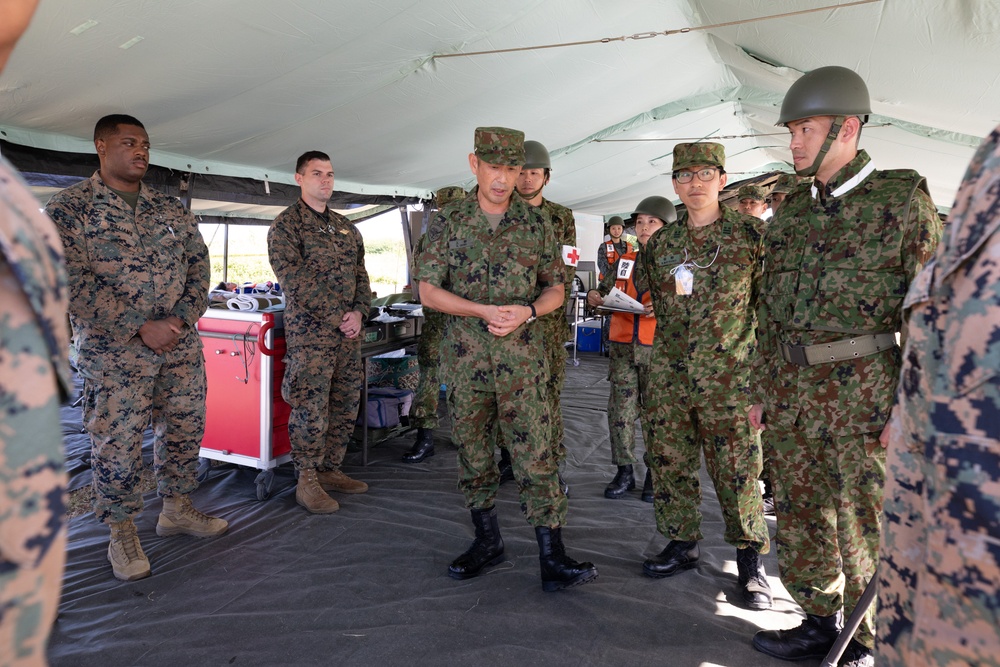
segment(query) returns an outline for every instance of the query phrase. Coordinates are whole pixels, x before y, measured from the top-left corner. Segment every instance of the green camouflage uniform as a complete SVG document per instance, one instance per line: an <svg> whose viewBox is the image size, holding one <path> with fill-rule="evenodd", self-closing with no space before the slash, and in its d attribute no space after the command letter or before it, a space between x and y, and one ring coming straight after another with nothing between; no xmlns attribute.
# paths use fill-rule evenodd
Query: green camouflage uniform
<svg viewBox="0 0 1000 667"><path fill-rule="evenodd" d="M441 346L447 315L425 307L423 307L424 319L417 347L419 374L418 386L410 412L411 423L417 428L434 429L438 427L438 412L441 378L439 368ZM418 257L425 249L428 236L424 234L418 241L414 251L414 258Z"/></svg>
<svg viewBox="0 0 1000 667"><path fill-rule="evenodd" d="M557 463L562 463L566 457L566 448L563 442L564 432L560 398L565 381L567 353L565 344L572 340L572 329L567 319L564 307L557 309L537 319L543 331L545 351L549 366L550 374L546 382L546 389L553 429L552 440L557 456ZM561 254L561 246L576 247L576 234L575 219L570 209L543 198L540 208L547 220L551 222L552 229ZM567 278L564 305L570 302L575 271L567 266L566 273Z"/></svg>
<svg viewBox="0 0 1000 667"><path fill-rule="evenodd" d="M650 365L649 385L643 420L649 423L649 440L646 444L654 491L654 508L658 531L670 540L701 541L701 491L699 477L702 451L719 500L725 524L725 540L739 549L751 548L759 553L768 553L769 541L757 480L762 466L759 439L752 433L745 416L750 403L748 393L749 353L754 341L755 290L760 274L762 252L761 221L720 205L722 216L712 224L699 228L689 227L687 212L655 232L642 251L657 321ZM678 295L673 269L687 262L694 275L692 295Z"/></svg>
<svg viewBox="0 0 1000 667"><path fill-rule="evenodd" d="M89 179L55 194L46 207L56 224L65 247L70 296L69 309L78 355L77 367L84 380L83 423L91 437L95 495L94 510L98 520L107 523L127 520L139 513L144 505L138 486L142 469L141 449L143 432L152 422L154 463L159 495L169 498L191 493L197 486L198 455L205 424L206 380L202 344L195 325L207 308L210 270L208 251L193 215L176 199L141 184L136 210L105 185L97 172ZM174 315L186 323L175 348L159 355L143 343L137 331L148 320L158 320Z"/></svg>
<svg viewBox="0 0 1000 667"><path fill-rule="evenodd" d="M877 663L881 665L1000 665L1000 356L1000 126L983 143L969 167L951 213L951 225L934 261L926 265L910 287L904 307L909 310L908 334L888 455L879 575Z"/></svg>
<svg viewBox="0 0 1000 667"><path fill-rule="evenodd" d="M288 428L295 469L315 469L321 472L339 470L358 414L363 376L361 360L361 337L347 338L339 329L343 316L350 311L358 311L367 319L371 301L369 278L365 268L363 239L355 224L328 208L325 214L317 213L301 199L274 218L268 233L268 247L270 264L283 288L286 299L284 323L287 349L285 374L282 384L282 397L291 406Z"/></svg>
<svg viewBox="0 0 1000 667"><path fill-rule="evenodd" d="M641 344L637 330L631 343L609 341L609 367L608 378L611 384L607 414L613 465L625 466L637 463L635 452L635 422L639 417L647 396L652 346ZM634 284L640 300L649 287L642 254L636 253L634 268L629 278ZM602 298L615 288L619 266L617 262L605 275L597 289ZM646 444L651 440L648 420L643 419L641 425Z"/></svg>
<svg viewBox="0 0 1000 667"><path fill-rule="evenodd" d="M877 172L863 150L821 189L803 183L784 202L767 231L754 376L757 402L763 404L768 428L765 432L778 522L777 544L781 577L786 589L806 613L826 617L843 608L849 613L857 603L876 566L885 468L878 437L891 411L901 357L894 343L870 356L805 366L783 360L781 345L811 345L900 330L902 301L911 278L932 255L942 229L930 197L919 187L924 181L913 171ZM870 649L873 644L873 619L870 613L855 639Z"/></svg>
<svg viewBox="0 0 1000 667"><path fill-rule="evenodd" d="M62 263L62 252L53 223L38 211L38 203L6 161L0 157L0 367L0 664L44 664L49 630L56 615L66 547L65 510L66 474L64 470L59 406L70 384L66 319L66 278Z"/></svg>
<svg viewBox="0 0 1000 667"><path fill-rule="evenodd" d="M459 448L460 484L468 508L485 509L493 506L499 480L491 434L499 428L512 456L513 471L518 484L522 508L532 526L560 527L565 520L566 500L558 485L556 456L551 447L552 426L545 386L550 374L544 348L544 330L534 321L503 337L494 336L479 317L448 317L442 350L440 370L448 385L449 410L453 421L453 439ZM565 270L551 225L547 225L539 209L528 205L515 193L495 233L478 204L478 187L465 200L444 207L432 222L427 247L416 260L416 278L476 303L531 305L545 287L565 283Z"/></svg>

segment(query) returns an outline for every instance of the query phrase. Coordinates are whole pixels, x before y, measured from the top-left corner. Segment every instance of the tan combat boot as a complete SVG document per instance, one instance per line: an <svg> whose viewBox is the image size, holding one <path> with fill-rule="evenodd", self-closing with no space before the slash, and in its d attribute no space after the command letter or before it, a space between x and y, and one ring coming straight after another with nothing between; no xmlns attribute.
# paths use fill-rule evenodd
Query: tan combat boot
<svg viewBox="0 0 1000 667"><path fill-rule="evenodd" d="M123 521L110 523L111 536L108 552L108 558L112 566L114 575L118 579L124 581L132 581L150 576L151 572L150 564L142 549L134 522L130 518Z"/></svg>
<svg viewBox="0 0 1000 667"><path fill-rule="evenodd" d="M351 494L356 494L365 493L368 489L368 485L364 482L350 478L340 470L336 470L317 472L319 482L323 489L327 491L334 491Z"/></svg>
<svg viewBox="0 0 1000 667"><path fill-rule="evenodd" d="M321 514L329 514L335 512L339 509L339 504L324 491L317 478L317 473L315 469L309 469L300 471L296 489L296 502L312 513Z"/></svg>
<svg viewBox="0 0 1000 667"><path fill-rule="evenodd" d="M184 495L173 497L163 497L163 508L159 516L156 528L157 534L162 537L184 534L200 537L213 537L225 533L228 528L228 522L220 518L211 517L194 508L188 496Z"/></svg>

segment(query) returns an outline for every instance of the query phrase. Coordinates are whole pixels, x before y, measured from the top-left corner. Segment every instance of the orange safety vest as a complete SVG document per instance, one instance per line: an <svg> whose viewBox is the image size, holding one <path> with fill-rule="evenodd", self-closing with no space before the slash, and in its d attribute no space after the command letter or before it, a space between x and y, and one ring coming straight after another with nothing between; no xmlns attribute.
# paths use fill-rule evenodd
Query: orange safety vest
<svg viewBox="0 0 1000 667"><path fill-rule="evenodd" d="M656 322L655 317L628 313L614 312L611 317L609 333L609 340L613 342L629 344L636 342L646 346L652 346ZM648 289L640 294L635 285L634 279L637 266L636 260L638 253L630 248L628 252L620 257L616 266L617 274L615 287L647 306L651 304L651 295Z"/></svg>
<svg viewBox="0 0 1000 667"><path fill-rule="evenodd" d="M624 254L633 253L635 250L629 242L622 241L626 248L625 253L620 255L616 248L616 244L611 240L605 240L604 244L607 261L609 267L614 267L615 264ZM599 279L603 280L603 273L599 272Z"/></svg>

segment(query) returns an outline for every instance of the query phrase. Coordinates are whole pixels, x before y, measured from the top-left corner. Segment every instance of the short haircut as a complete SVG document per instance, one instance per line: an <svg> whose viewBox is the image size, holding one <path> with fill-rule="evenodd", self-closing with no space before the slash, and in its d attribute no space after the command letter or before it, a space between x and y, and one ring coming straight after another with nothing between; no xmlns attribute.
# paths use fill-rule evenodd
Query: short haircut
<svg viewBox="0 0 1000 667"><path fill-rule="evenodd" d="M132 125L145 129L143 124L139 120L132 116L124 114L111 114L103 117L96 123L94 131L94 140L103 139L109 136L116 134L120 125Z"/></svg>
<svg viewBox="0 0 1000 667"><path fill-rule="evenodd" d="M296 173L304 173L305 166L312 160L319 160L331 162L330 157L324 152L313 150L302 154L297 160L295 169Z"/></svg>

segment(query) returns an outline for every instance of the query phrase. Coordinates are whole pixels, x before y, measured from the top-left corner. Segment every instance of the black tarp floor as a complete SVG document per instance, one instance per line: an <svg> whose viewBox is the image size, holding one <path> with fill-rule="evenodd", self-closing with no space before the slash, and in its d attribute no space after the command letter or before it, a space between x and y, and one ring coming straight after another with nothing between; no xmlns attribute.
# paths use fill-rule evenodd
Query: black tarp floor
<svg viewBox="0 0 1000 667"><path fill-rule="evenodd" d="M735 549L722 541L723 525L714 491L703 470L703 540L698 567L668 579L652 580L641 574L642 559L659 552L667 541L656 533L651 505L640 501L638 490L624 500L605 500L602 490L613 474L606 420L607 360L595 354L581 353L579 367L569 366L563 404L569 455L564 475L571 487L568 522L563 531L569 555L596 563L601 574L595 583L553 594L541 591L534 533L521 514L514 485L502 486L497 501L507 560L480 577L460 582L447 577L447 564L467 547L473 531L458 488L456 456L445 427L437 432L437 455L415 465L400 462L411 435L384 442L370 450L370 466L360 466L361 452L349 452L344 470L371 485L364 495L335 494L342 507L335 515L311 516L294 503L294 475L287 464L277 471L272 498L258 502L254 482L257 471L228 465L216 466L193 497L199 508L230 520L230 531L219 538L157 537L154 529L161 502L151 493L136 523L154 575L129 584L114 580L106 557L108 533L89 513L71 521L62 601L50 644L51 664L76 666L161 665L609 665L748 666L786 664L754 651L749 640L757 629L794 627L802 616L779 583L774 552L764 558L776 601L773 610L758 613L740 608L736 585ZM68 466L77 484L86 474L87 446L78 410L64 408Z"/></svg>

